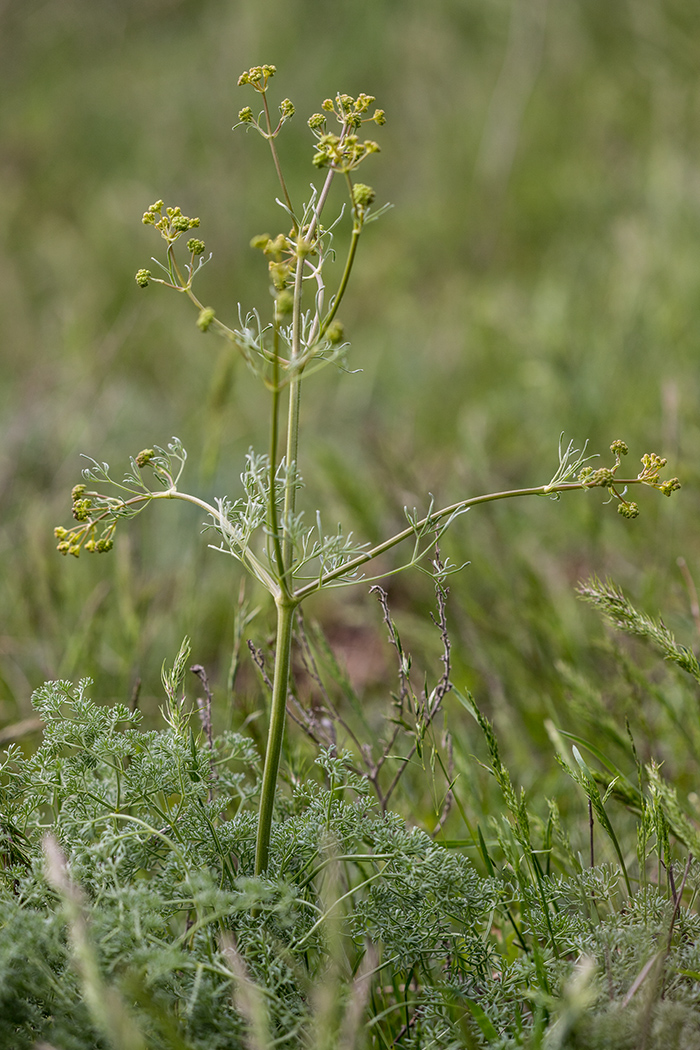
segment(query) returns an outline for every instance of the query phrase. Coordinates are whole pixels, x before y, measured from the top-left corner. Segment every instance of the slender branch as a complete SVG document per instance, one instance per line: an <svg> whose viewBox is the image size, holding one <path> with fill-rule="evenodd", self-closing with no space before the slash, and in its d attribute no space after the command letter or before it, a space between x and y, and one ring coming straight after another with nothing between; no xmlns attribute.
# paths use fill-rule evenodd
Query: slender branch
<svg viewBox="0 0 700 1050"><path fill-rule="evenodd" d="M281 593L281 586L270 574L251 550L246 547L240 549L239 559L248 567L251 572L267 589L276 601ZM204 501L190 494L180 492L176 490L171 490L167 492L152 494L152 498L171 498L178 499L191 503L204 509L215 521L223 531L233 538L234 542L238 543L230 524L224 515Z"/></svg>
<svg viewBox="0 0 700 1050"><path fill-rule="evenodd" d="M315 234L315 232L322 212L326 202L335 171L331 168L327 174L325 181L315 207L313 215L307 231L305 233L305 240L310 244ZM348 130L346 126L341 133L341 142Z"/></svg>
<svg viewBox="0 0 700 1050"><path fill-rule="evenodd" d="M444 519L478 505L516 497L539 495L554 495L564 492L589 489L594 487L584 481L511 490L468 498L431 513L405 529L341 566L320 576L317 580L295 591L294 597L299 602L337 579L355 571L407 539L432 527ZM632 479L615 479L615 487L622 487L644 483L641 478Z"/></svg>
<svg viewBox="0 0 700 1050"><path fill-rule="evenodd" d="M350 244L343 274L331 308L320 326L319 336L322 336L335 316L345 293L352 269L360 234L363 227L363 220L353 194L353 186L350 172L345 172L354 218Z"/></svg>
<svg viewBox="0 0 700 1050"><path fill-rule="evenodd" d="M293 377L290 383L288 410L286 456L287 475L284 500L284 520L283 525L284 533L282 554L285 569L290 568L292 559L292 541L288 525L295 512L296 504L296 468L298 452L300 406L302 374L300 369ZM301 353L301 303L303 290L302 283L302 259L298 257L295 276L291 357L292 361L297 360Z"/></svg>
<svg viewBox="0 0 700 1050"><path fill-rule="evenodd" d="M336 294L333 301L333 304L322 323L320 327L319 337L322 337L336 314L341 302L348 284L355 257L361 231L361 227L355 226L354 225L344 271Z"/></svg>
<svg viewBox="0 0 700 1050"><path fill-rule="evenodd" d="M267 99L266 91L261 91L268 132L266 137L269 143L275 167L288 210L291 216L295 231L298 231L298 225L294 215L292 204L282 172L277 152L274 143L275 134L272 130L272 126Z"/></svg>
<svg viewBox="0 0 700 1050"><path fill-rule="evenodd" d="M273 332L273 374L270 434L269 469L268 502L268 510L274 555L280 587L286 596L288 592L285 571L285 565L280 538L276 494L277 452L279 433L279 403L280 399L279 376L279 324L276 315Z"/></svg>
<svg viewBox="0 0 700 1050"><path fill-rule="evenodd" d="M194 505L205 511L208 516L212 518L221 531L231 537L239 547L238 557L249 570L268 590L275 600L281 595L281 588L277 581L273 578L253 552L247 548L242 548L226 517L215 507L195 495L179 491L174 485L168 489L160 492L147 491L142 494L137 494L128 499L119 501L119 507L130 507L153 500L166 499L174 499L183 501ZM99 521L116 512L113 506L96 517L95 521Z"/></svg>

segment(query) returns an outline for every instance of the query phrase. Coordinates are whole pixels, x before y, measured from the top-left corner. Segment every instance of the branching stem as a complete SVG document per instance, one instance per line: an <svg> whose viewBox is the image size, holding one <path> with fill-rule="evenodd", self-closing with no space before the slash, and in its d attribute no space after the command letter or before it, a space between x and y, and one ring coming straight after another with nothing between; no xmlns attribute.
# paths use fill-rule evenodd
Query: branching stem
<svg viewBox="0 0 700 1050"><path fill-rule="evenodd" d="M273 160L284 198L291 217L293 222L295 231L299 229L294 215L291 201L283 175L274 142L275 134L272 129L272 125L267 98L267 94L263 90L262 97L267 127L267 139L269 143Z"/></svg>
<svg viewBox="0 0 700 1050"><path fill-rule="evenodd" d="M557 485L547 485L521 489L511 490L472 497L458 502L431 513L405 529L341 566L320 576L319 578L296 591L294 597L299 602L341 577L353 572L390 550L405 540L433 527L446 518L481 504L517 497L537 495L554 495L565 492L587 489L592 487L585 482L570 482ZM642 478L616 480L616 486L623 487L642 483Z"/></svg>

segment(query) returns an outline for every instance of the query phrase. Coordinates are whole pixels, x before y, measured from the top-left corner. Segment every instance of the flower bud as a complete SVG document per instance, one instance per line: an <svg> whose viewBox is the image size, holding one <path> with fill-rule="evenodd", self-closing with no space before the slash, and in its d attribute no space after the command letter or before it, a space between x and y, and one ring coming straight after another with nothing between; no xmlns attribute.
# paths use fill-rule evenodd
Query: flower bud
<svg viewBox="0 0 700 1050"><path fill-rule="evenodd" d="M326 337L332 345L336 345L342 342L344 338L344 325L339 321L333 321L328 326L325 332Z"/></svg>
<svg viewBox="0 0 700 1050"><path fill-rule="evenodd" d="M355 205L362 210L366 209L375 200L375 191L370 187L362 183L358 183L353 186L352 194Z"/></svg>
<svg viewBox="0 0 700 1050"><path fill-rule="evenodd" d="M285 261L281 262L270 262L269 267L270 275L275 289L282 292L286 286L290 271L289 263Z"/></svg>
<svg viewBox="0 0 700 1050"><path fill-rule="evenodd" d="M602 467L593 471L586 480L587 485L591 487L609 487L614 483L615 477L612 469L606 467Z"/></svg>
<svg viewBox="0 0 700 1050"><path fill-rule="evenodd" d="M215 312L213 308L209 307L206 307L201 310L196 323L198 328L203 332L207 331L211 325L215 317Z"/></svg>
<svg viewBox="0 0 700 1050"><path fill-rule="evenodd" d="M77 521L82 522L86 521L89 516L89 510L91 506L91 499L81 499L74 501L72 515Z"/></svg>
<svg viewBox="0 0 700 1050"><path fill-rule="evenodd" d="M661 483L659 486L660 491L666 496L670 496L675 491L679 490L681 487L678 477L674 477L665 482Z"/></svg>
<svg viewBox="0 0 700 1050"><path fill-rule="evenodd" d="M281 317L290 315L293 311L294 301L294 296L289 290L281 290L276 298L276 307L277 315Z"/></svg>
<svg viewBox="0 0 700 1050"><path fill-rule="evenodd" d="M637 504L632 502L629 503L623 502L618 503L618 512L624 517L628 519L636 518L639 514L639 509Z"/></svg>

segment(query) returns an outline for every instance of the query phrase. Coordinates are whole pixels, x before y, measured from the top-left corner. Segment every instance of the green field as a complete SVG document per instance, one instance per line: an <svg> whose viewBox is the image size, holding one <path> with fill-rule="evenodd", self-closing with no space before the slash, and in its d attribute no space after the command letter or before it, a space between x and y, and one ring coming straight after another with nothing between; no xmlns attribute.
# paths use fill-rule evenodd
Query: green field
<svg viewBox="0 0 700 1050"><path fill-rule="evenodd" d="M171 663L185 634L213 689L216 730L247 728L263 743L265 691L246 643L249 638L269 662L275 627L263 593L245 584L234 560L210 550L195 508L157 505L121 530L110 555L61 558L53 527L70 523L71 493L88 454L120 475L139 450L179 437L189 451L188 484L209 499L236 493L246 451L266 447L266 399L229 345L200 330L186 299L133 281L158 248L140 216L159 197L198 217L213 259L199 279L198 295L232 325L239 309L269 304L265 264L248 242L280 224L275 174L263 141L232 127L248 99L235 82L253 62L277 65L275 88L298 108L277 143L293 197L302 198L315 174L306 117L337 92L370 92L388 117L362 175L392 209L364 233L342 317L351 345L348 375L330 367L308 382L302 403L301 506L373 543L403 527L405 507L421 511L485 492L546 484L556 469L560 434L606 459L613 439L628 442L632 477L642 453L659 452L684 487L672 500L641 491L639 519L627 521L606 504L603 489L478 507L456 521L440 549L464 570L448 579L452 680L494 723L505 762L544 820L547 796L557 796L576 850L587 849L587 804L556 763L551 726L596 743L633 782L637 776L625 720L641 761L659 760L683 798L696 789L700 744L695 693L641 643L621 639L575 593L581 579L611 576L637 606L663 622L690 649L700 641L694 579L700 588L700 416L700 7L691 0L250 0L8 0L0 5L0 560L0 730L32 716L31 693L47 680L91 677L100 703L137 701L149 727L160 725L161 664ZM304 611L324 682L357 735L379 732L391 710L397 663L377 600L362 585L309 601ZM449 694L432 742L449 729L458 802L445 817L441 837L477 859L469 826L502 806L475 719ZM442 640L431 619L433 585L416 571L387 581L391 613L413 663L414 689L440 679ZM441 815L447 783L426 756L409 769L391 805L430 832ZM292 725L284 749L290 781L308 773L314 746ZM318 684L298 662L301 706L319 704ZM634 853L634 819L620 806L616 817Z"/></svg>

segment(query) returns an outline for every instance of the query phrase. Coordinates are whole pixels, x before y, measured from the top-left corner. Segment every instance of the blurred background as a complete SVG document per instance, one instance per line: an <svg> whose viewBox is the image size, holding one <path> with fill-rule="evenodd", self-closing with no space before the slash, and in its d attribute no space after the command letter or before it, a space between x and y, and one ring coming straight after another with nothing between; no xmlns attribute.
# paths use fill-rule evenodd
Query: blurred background
<svg viewBox="0 0 700 1050"><path fill-rule="evenodd" d="M266 399L223 343L198 331L190 303L156 286L139 290L133 274L161 249L140 215L158 197L196 216L213 260L199 278L198 295L231 324L238 308L269 303L264 261L248 247L252 235L282 229L274 171L262 139L231 127L253 94L235 86L240 71L260 62L278 66L270 96L291 98L298 111L278 142L294 200L303 198L315 174L306 117L337 91L372 93L387 115L387 126L372 131L383 152L368 160L361 177L395 207L363 236L353 282L341 312L352 347L350 376L327 370L307 383L303 407L304 506L372 541L403 525L403 505L420 509L489 490L546 483L556 469L559 434L604 455L616 437L630 444L629 473L647 450L666 455L684 490L671 501L650 490L640 493L641 518L625 522L596 490L560 500L515 501L472 511L456 523L442 553L469 565L449 582L454 682L491 713L527 780L539 776L532 755L551 750L542 725L546 717L572 728L571 667L594 677L605 703L636 711L633 691L611 700L609 643L596 617L574 594L579 578L610 574L645 610L659 612L689 645L696 640L690 577L700 576L698 535L700 283L700 6L690 0L333 0L0 0L0 556L0 726L31 716L30 694L44 679L93 677L99 699L128 701L140 681L140 706L155 719L161 694L160 671L186 633L214 688L217 724L236 724L260 706L260 689L244 641L267 647L272 623L262 595L245 591L234 560L208 550L196 511L160 503L120 530L111 555L65 559L55 552L54 525L70 523L70 487L80 480L81 452L110 463L117 477L139 450L179 435L190 454L185 486L207 497L235 493L246 450L266 444ZM307 604L305 616L320 623L362 703L384 710L395 686L394 663L377 603L362 586ZM430 581L413 571L390 582L391 610L420 677L439 678L441 642L427 614L434 603ZM456 705L448 718L466 753L472 723ZM235 693L229 696L230 670L241 657Z"/></svg>

